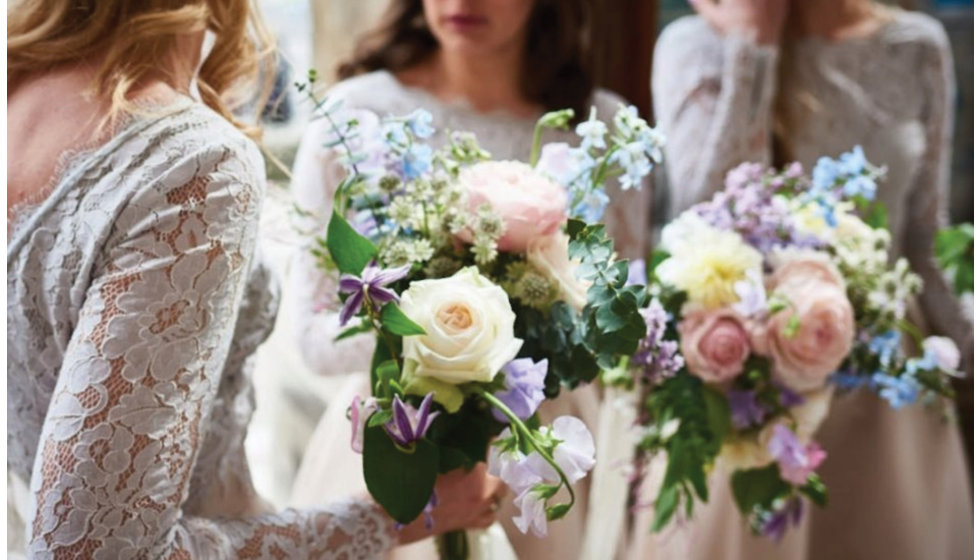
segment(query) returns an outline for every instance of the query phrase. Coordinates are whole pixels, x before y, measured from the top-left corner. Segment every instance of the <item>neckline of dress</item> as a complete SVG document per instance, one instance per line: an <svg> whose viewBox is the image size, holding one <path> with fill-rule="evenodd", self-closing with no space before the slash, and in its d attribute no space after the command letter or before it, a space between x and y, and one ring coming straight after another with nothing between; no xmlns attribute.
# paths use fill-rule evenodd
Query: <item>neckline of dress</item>
<svg viewBox="0 0 980 560"><path fill-rule="evenodd" d="M122 117L107 140L68 149L59 154L55 168L46 187L33 196L12 207L8 213L8 221L10 228L8 235L7 259L9 267L11 258L23 244L29 232L33 230L36 222L52 207L59 201L70 185L74 184L74 178L92 166L88 163L101 160L134 135L162 119L182 112L196 105L193 99L184 95L178 95L174 100L166 103L137 104L137 110Z"/></svg>
<svg viewBox="0 0 980 560"><path fill-rule="evenodd" d="M437 108L442 111L493 122L504 120L518 124L535 123L540 116L522 117L514 114L504 109L495 109L488 111L479 111L475 109L470 101L462 97L447 101L439 98L427 90L417 86L408 85L402 82L390 71L386 69L376 71L398 90L407 96L415 99L421 104Z"/></svg>

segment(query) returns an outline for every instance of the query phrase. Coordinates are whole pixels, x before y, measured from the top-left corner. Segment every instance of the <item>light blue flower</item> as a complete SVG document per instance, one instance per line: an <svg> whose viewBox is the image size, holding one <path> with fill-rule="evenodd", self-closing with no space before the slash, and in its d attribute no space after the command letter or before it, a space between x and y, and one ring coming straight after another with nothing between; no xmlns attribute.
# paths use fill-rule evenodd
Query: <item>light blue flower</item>
<svg viewBox="0 0 980 560"><path fill-rule="evenodd" d="M395 149L403 148L408 144L409 140L404 123L399 121L387 121L382 124L381 131L381 135L384 141L390 148Z"/></svg>
<svg viewBox="0 0 980 560"><path fill-rule="evenodd" d="M891 363L899 351L900 343L900 333L896 330L892 330L872 338L868 345L868 350L879 357L879 361L882 366L886 366Z"/></svg>
<svg viewBox="0 0 980 560"><path fill-rule="evenodd" d="M408 126L414 135L419 138L428 138L434 133L434 129L431 125L433 117L429 112L422 109L417 109L407 117L407 122Z"/></svg>
<svg viewBox="0 0 980 560"><path fill-rule="evenodd" d="M596 223L600 221L610 200L608 196L603 189L599 188L585 192L580 202L572 210L572 215L581 219L589 223Z"/></svg>
<svg viewBox="0 0 980 560"><path fill-rule="evenodd" d="M431 169L433 152L431 147L425 144L414 144L407 150L402 157L402 173L407 180L415 179L423 175Z"/></svg>
<svg viewBox="0 0 980 560"><path fill-rule="evenodd" d="M840 156L839 163L839 173L846 175L860 175L867 169L868 163L862 147L858 145L850 152L846 152Z"/></svg>
<svg viewBox="0 0 980 560"><path fill-rule="evenodd" d="M840 171L838 162L828 157L820 157L814 168L812 177L814 189L820 191L828 191L833 187L840 175Z"/></svg>
<svg viewBox="0 0 980 560"><path fill-rule="evenodd" d="M880 396L889 402L894 409L898 409L915 403L918 397L920 386L915 378L905 373L897 377L880 372L872 375L872 383L877 389Z"/></svg>
<svg viewBox="0 0 980 560"><path fill-rule="evenodd" d="M862 174L853 177L847 180L843 188L844 194L850 197L860 196L869 201L874 199L876 195L877 185L871 177Z"/></svg>
<svg viewBox="0 0 980 560"><path fill-rule="evenodd" d="M575 132L583 139L581 147L586 150L593 148L597 148L602 149L606 147L605 136L607 133L607 127L605 123L596 118L596 110L594 106L591 111L589 120L579 123L576 127Z"/></svg>

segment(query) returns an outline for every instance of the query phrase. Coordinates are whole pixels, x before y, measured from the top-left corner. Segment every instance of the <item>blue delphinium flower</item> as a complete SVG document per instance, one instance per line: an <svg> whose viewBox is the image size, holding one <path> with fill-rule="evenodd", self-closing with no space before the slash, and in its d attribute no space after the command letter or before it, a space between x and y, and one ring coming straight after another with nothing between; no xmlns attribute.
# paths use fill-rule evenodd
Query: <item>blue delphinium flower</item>
<svg viewBox="0 0 980 560"><path fill-rule="evenodd" d="M407 123L409 128L416 137L421 138L428 138L434 133L434 129L431 125L433 117L429 112L422 109L415 109L407 118Z"/></svg>
<svg viewBox="0 0 980 560"><path fill-rule="evenodd" d="M845 371L840 371L833 374L830 379L833 384L845 390L853 390L871 384L870 378L866 376Z"/></svg>
<svg viewBox="0 0 980 560"><path fill-rule="evenodd" d="M878 356L880 365L885 366L890 365L900 350L901 337L899 332L893 329L883 334L873 337L868 345L868 350L873 354Z"/></svg>
<svg viewBox="0 0 980 560"><path fill-rule="evenodd" d="M757 400L754 391L748 390L740 390L732 389L727 393L731 414L732 423L736 429L745 429L757 425L761 425L765 417L766 410Z"/></svg>
<svg viewBox="0 0 980 560"><path fill-rule="evenodd" d="M586 150L593 148L597 148L602 149L606 147L605 138L607 131L607 127L605 123L597 119L595 106L591 111L589 119L578 124L575 129L575 133L582 138L581 147Z"/></svg>
<svg viewBox="0 0 980 560"><path fill-rule="evenodd" d="M872 384L876 387L879 395L886 400L896 410L908 405L914 404L918 398L920 386L917 380L906 372L899 376L893 376L882 372L878 372L873 375L871 379Z"/></svg>
<svg viewBox="0 0 980 560"><path fill-rule="evenodd" d="M425 144L414 144L402 155L402 173L407 180L413 180L423 175L431 169L433 152L431 147Z"/></svg>
<svg viewBox="0 0 980 560"><path fill-rule="evenodd" d="M495 393L496 397L506 405L516 416L525 421L532 416L545 398L544 389L548 366L548 360L544 359L536 363L530 358L520 358L511 361L503 367L505 390ZM502 423L510 422L500 411L494 409L493 413L495 418Z"/></svg>
<svg viewBox="0 0 980 560"><path fill-rule="evenodd" d="M829 157L824 156L818 159L812 174L813 188L819 191L829 191L835 184L840 175L840 170L838 162Z"/></svg>
<svg viewBox="0 0 980 560"><path fill-rule="evenodd" d="M580 195L581 199L570 212L573 217L577 217L589 223L595 223L601 220L610 201L608 196L603 189L599 188L586 191ZM573 194L572 198L578 198Z"/></svg>

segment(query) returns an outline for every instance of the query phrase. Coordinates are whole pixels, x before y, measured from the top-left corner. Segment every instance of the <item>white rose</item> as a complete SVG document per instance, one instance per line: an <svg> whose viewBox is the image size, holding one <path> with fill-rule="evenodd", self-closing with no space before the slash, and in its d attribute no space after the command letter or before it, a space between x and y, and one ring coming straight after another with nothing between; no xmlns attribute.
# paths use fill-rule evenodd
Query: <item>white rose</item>
<svg viewBox="0 0 980 560"><path fill-rule="evenodd" d="M577 260L571 260L568 252L569 236L559 232L551 236L535 238L529 243L527 253L527 261L541 273L547 277L553 279L558 285L561 298L579 313L587 303L587 294L589 283L577 278L575 272L581 262Z"/></svg>
<svg viewBox="0 0 980 560"><path fill-rule="evenodd" d="M447 278L416 281L401 296L401 311L427 331L425 335L404 337L403 342L403 357L418 364L414 374L418 377L430 377L454 384L469 382L490 382L506 363L515 358L524 342L514 336L515 315L504 290L479 274L475 267L468 267Z"/></svg>

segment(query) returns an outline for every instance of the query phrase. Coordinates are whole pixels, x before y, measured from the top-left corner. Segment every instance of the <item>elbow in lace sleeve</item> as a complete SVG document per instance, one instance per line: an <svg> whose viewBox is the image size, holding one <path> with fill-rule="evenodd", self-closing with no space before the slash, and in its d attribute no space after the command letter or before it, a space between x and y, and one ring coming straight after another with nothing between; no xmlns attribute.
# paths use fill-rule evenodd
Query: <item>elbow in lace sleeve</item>
<svg viewBox="0 0 980 560"><path fill-rule="evenodd" d="M367 548L388 546L391 537L378 512L357 529L368 533L355 536L351 524L368 515L371 505L351 506L347 517L326 511L290 512L275 516L229 520L196 518L183 512L200 447L228 353L255 242L263 183L256 161L224 146L185 156L134 195L117 219L115 231L105 244L68 345L44 423L31 481L33 506L28 524L31 558L243 558L256 549L272 559L278 551L300 548L299 557L327 557L333 539L360 543Z"/></svg>

